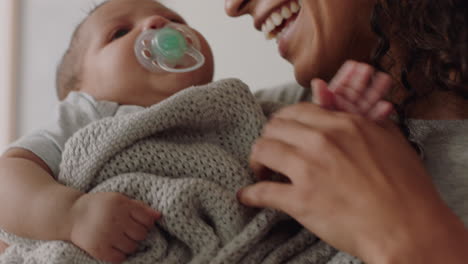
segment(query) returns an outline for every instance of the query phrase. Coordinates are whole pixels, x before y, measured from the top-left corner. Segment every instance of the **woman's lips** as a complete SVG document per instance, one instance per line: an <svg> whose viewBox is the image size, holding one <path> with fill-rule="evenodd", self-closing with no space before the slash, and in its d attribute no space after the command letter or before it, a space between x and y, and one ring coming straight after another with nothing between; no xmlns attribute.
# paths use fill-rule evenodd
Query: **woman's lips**
<svg viewBox="0 0 468 264"><path fill-rule="evenodd" d="M280 54L283 58L287 59L289 55L288 53L290 41L291 41L295 31L296 19L297 21L298 16L292 16L285 24L285 25L282 30L278 33L276 37L278 46L278 49Z"/></svg>
<svg viewBox="0 0 468 264"><path fill-rule="evenodd" d="M278 32L283 28L286 21L292 17L297 15L297 14L301 9L301 2L298 0L288 0L280 6L273 10L269 15L263 22L261 26L261 30L265 35L266 39L271 39L275 37Z"/></svg>
<svg viewBox="0 0 468 264"><path fill-rule="evenodd" d="M273 10L271 12L262 24L261 29L267 39L271 39L276 38L280 55L284 58L288 60L288 51L292 41L295 30L296 25L296 21L302 12L302 5L301 0L287 0Z"/></svg>

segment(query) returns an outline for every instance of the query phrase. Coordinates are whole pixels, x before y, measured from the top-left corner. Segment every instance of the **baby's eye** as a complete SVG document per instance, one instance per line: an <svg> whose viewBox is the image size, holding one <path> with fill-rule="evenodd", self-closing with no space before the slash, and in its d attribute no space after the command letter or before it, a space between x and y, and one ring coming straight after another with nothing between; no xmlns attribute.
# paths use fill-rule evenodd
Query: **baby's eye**
<svg viewBox="0 0 468 264"><path fill-rule="evenodd" d="M187 23L183 20L179 18L174 18L170 19L171 22L180 24L184 24Z"/></svg>
<svg viewBox="0 0 468 264"><path fill-rule="evenodd" d="M130 32L130 29L126 29L122 28L124 29L120 29L115 32L112 36L111 41L118 39L124 36Z"/></svg>

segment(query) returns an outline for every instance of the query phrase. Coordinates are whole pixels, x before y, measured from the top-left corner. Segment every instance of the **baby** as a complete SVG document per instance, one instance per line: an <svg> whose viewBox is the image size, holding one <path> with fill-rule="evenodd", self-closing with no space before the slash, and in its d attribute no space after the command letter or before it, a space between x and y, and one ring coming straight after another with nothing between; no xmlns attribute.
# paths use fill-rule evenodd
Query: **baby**
<svg viewBox="0 0 468 264"><path fill-rule="evenodd" d="M200 41L200 52L205 56L205 62L201 68L187 73L150 72L139 64L134 54L134 43L142 31L161 28L170 23L187 24L178 14L159 3L151 0L110 0L99 6L82 22L73 35L72 41L58 69L57 82L57 92L61 102L59 107L58 120L54 126L23 138L11 145L9 149L0 159L0 211L9 213L0 213L0 228L20 236L40 240L58 240L69 241L99 260L118 263L137 250L138 242L144 240L156 221L160 218L161 214L143 203L118 193L84 193L56 182L65 142L77 131L96 120L139 111L156 104L186 88L211 83L213 75L213 58L209 45L200 33L196 33ZM349 61L328 85L320 80L313 80L317 103L329 109L352 112L377 120L385 118L391 112L391 104L380 100L390 86L389 77L380 73L373 75L371 67Z"/></svg>

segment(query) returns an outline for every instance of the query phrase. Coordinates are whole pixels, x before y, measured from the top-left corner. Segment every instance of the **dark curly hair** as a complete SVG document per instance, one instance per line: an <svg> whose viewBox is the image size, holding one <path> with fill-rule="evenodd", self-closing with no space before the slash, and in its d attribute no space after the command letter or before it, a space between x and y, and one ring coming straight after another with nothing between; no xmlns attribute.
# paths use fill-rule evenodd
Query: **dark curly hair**
<svg viewBox="0 0 468 264"><path fill-rule="evenodd" d="M416 102L428 96L435 91L443 91L450 92L466 100L468 99L468 4L468 0L378 0L374 8L371 20L371 28L378 37L378 45L372 56L372 64L381 71L391 72L394 67L399 70L399 76L395 76L405 89L406 95L403 100L396 102L396 108L404 132L408 137L409 133L406 123L408 113ZM398 45L398 54L392 56L392 45Z"/></svg>

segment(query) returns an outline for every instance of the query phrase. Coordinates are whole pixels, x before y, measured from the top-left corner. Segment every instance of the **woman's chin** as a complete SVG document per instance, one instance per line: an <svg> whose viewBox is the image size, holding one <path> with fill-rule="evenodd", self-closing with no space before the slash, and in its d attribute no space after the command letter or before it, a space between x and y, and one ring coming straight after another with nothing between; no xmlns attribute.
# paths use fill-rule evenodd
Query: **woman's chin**
<svg viewBox="0 0 468 264"><path fill-rule="evenodd" d="M296 63L290 62L293 64L294 68L294 72L296 81L303 87L307 87L306 88L310 87L310 83L312 79L316 78L320 78L319 75L318 71L314 70L313 64L309 63L305 63L295 62Z"/></svg>
<svg viewBox="0 0 468 264"><path fill-rule="evenodd" d="M307 78L302 76L296 72L295 75L296 80L301 86L305 88L309 88L310 86L310 81L314 78Z"/></svg>

